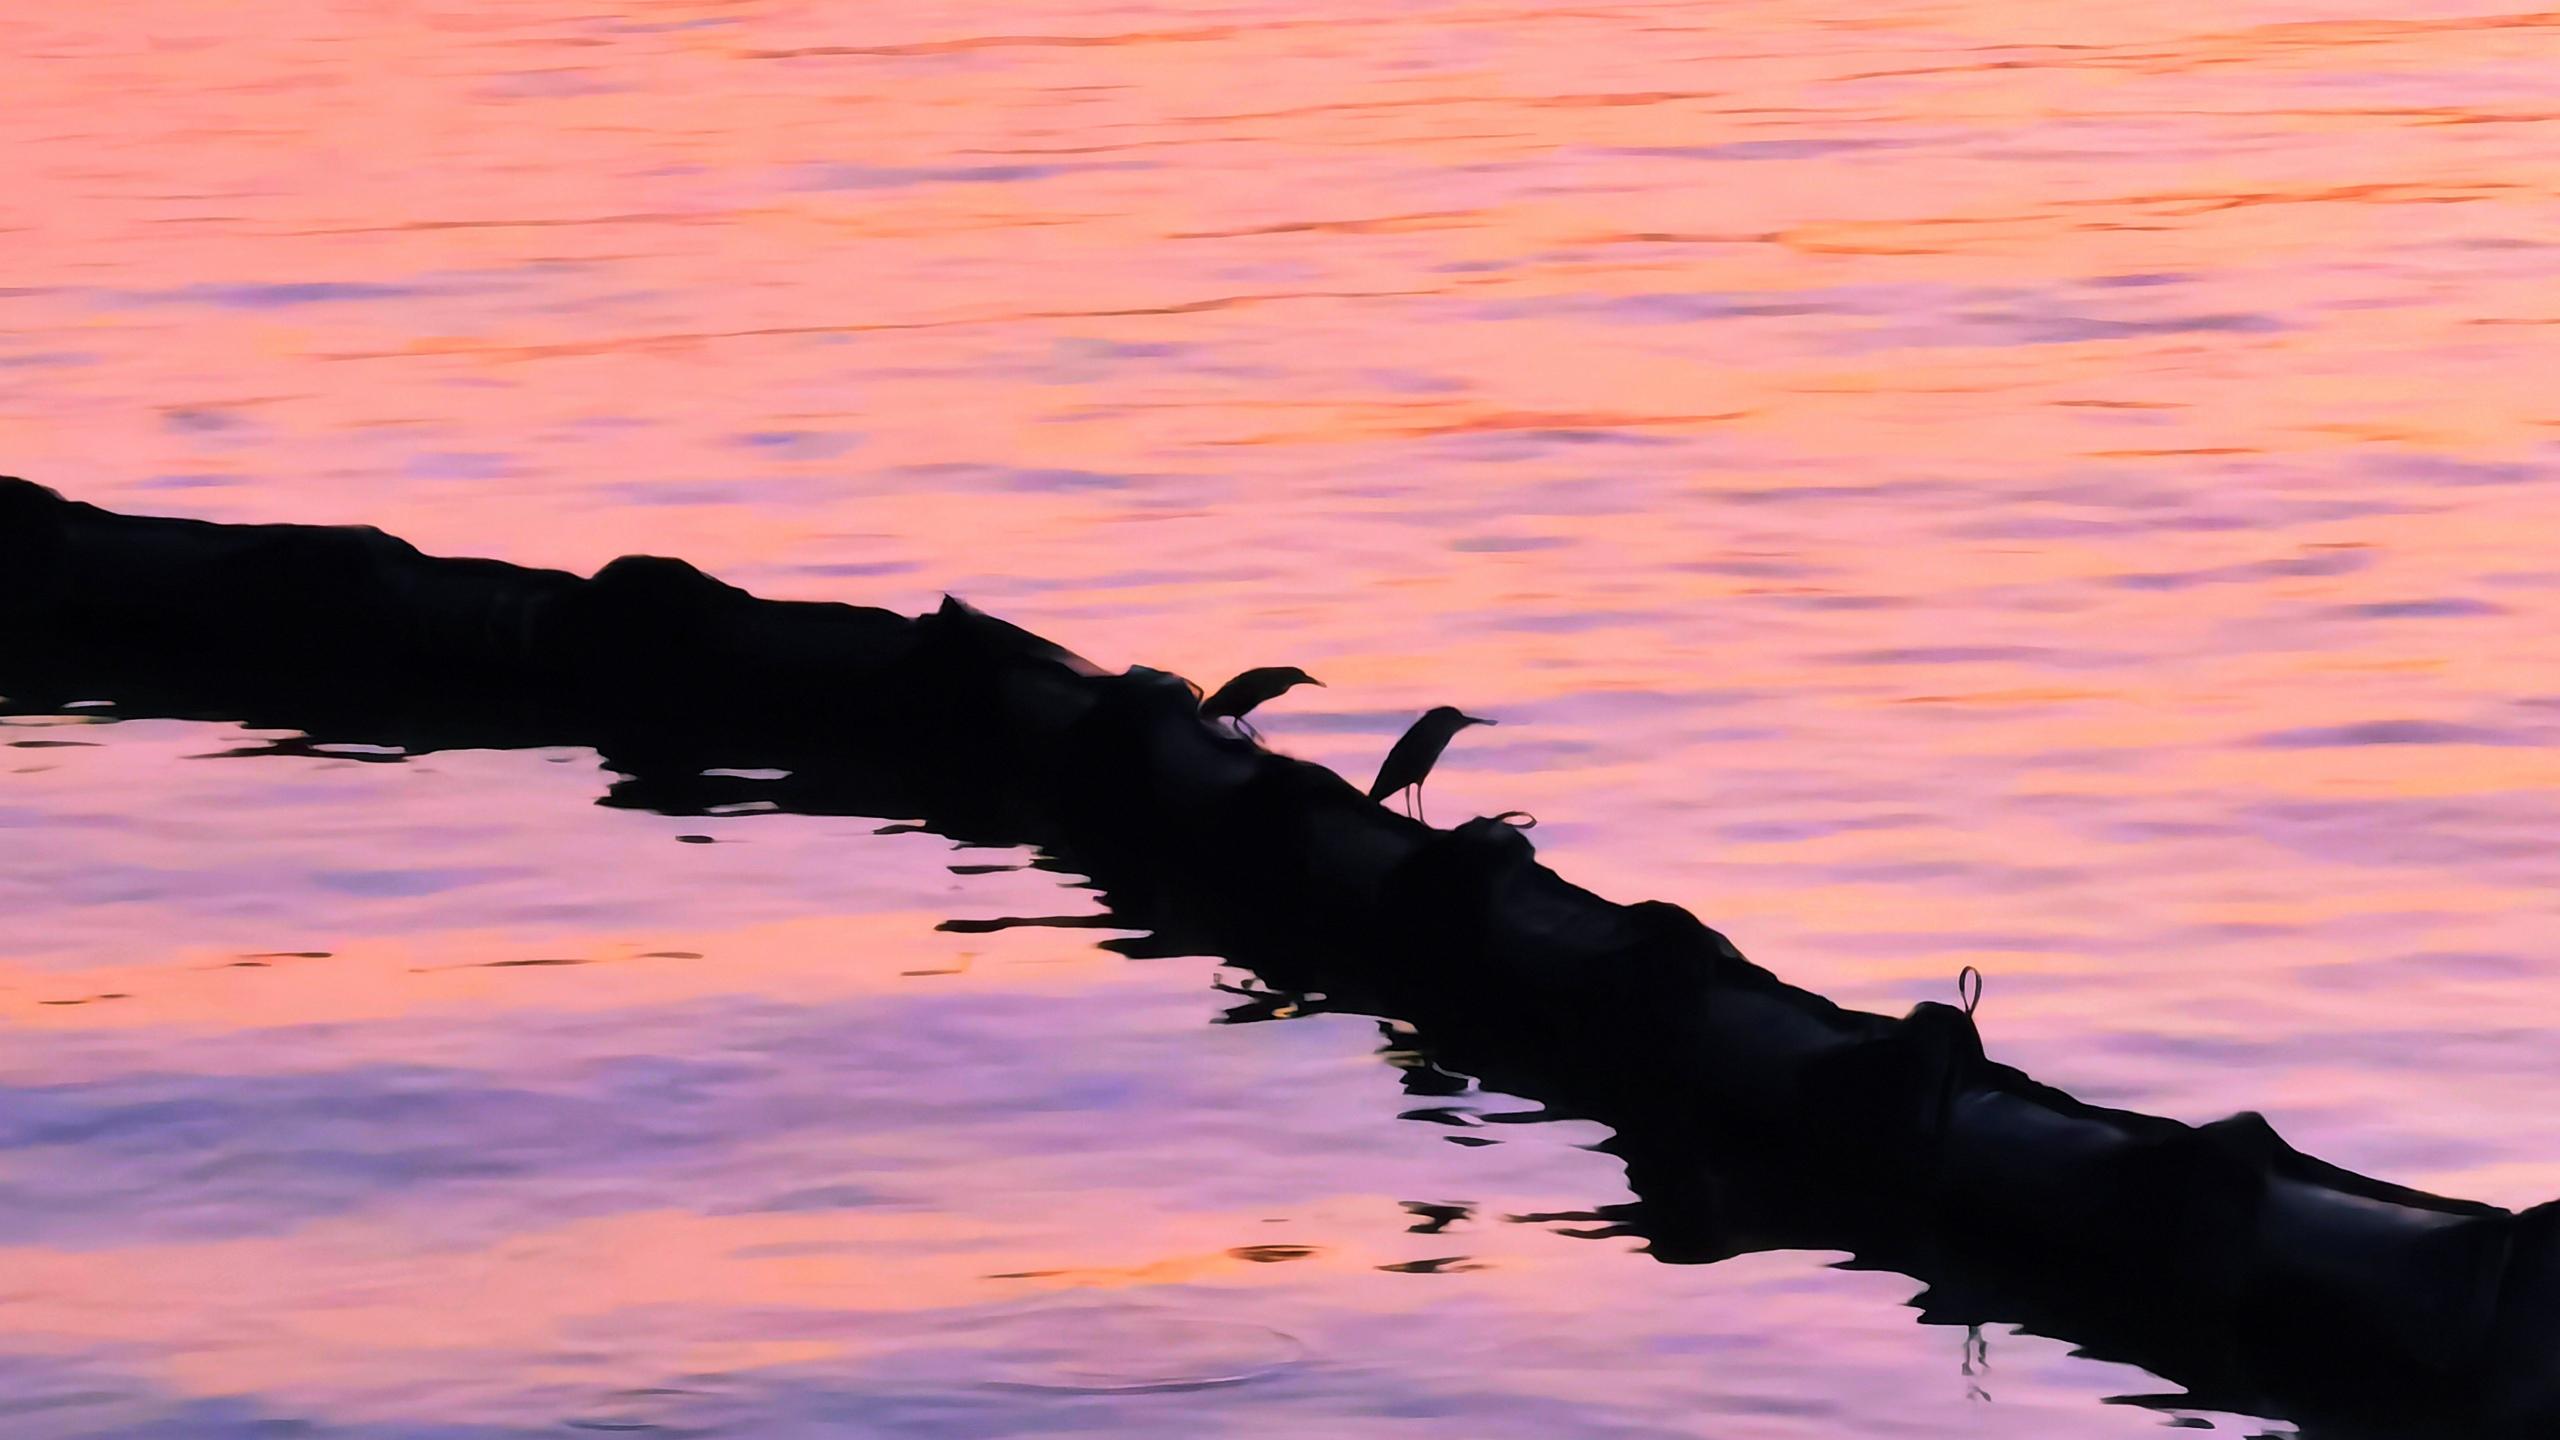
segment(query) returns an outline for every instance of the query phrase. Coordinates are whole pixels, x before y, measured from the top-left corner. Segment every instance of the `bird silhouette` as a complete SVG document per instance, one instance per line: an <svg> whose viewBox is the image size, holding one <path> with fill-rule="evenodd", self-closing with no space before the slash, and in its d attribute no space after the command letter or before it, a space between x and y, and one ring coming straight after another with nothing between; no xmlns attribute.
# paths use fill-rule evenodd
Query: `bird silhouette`
<svg viewBox="0 0 2560 1440"><path fill-rule="evenodd" d="M1470 716L1451 706L1439 706L1421 715L1390 749L1367 796L1382 803L1388 795L1409 790L1411 802L1407 814L1428 823L1422 813L1420 788L1454 735L1471 725L1494 725L1493 720Z"/></svg>
<svg viewBox="0 0 2560 1440"><path fill-rule="evenodd" d="M1249 669L1235 676L1201 702L1200 713L1205 720L1225 719L1244 735L1258 737L1258 732L1244 718L1246 714L1266 702L1300 685L1323 686L1323 682L1294 666L1274 666Z"/></svg>

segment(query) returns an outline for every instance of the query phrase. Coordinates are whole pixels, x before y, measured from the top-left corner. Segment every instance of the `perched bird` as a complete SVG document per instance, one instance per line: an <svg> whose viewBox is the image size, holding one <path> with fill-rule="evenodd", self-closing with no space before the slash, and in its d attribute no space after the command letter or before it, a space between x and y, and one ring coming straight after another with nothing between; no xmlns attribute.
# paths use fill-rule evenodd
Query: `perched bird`
<svg viewBox="0 0 2560 1440"><path fill-rule="evenodd" d="M1493 720L1470 716L1451 706L1439 706L1421 715L1388 752L1368 793L1370 799L1383 802L1386 797L1400 791L1411 791L1410 815L1422 819L1420 788L1450 741L1461 730L1472 725L1494 725Z"/></svg>
<svg viewBox="0 0 2560 1440"><path fill-rule="evenodd" d="M1241 733L1251 736L1257 733L1243 717L1260 705L1300 685L1323 686L1323 682L1294 666L1255 667L1238 674L1201 702L1200 713L1205 720L1228 720Z"/></svg>

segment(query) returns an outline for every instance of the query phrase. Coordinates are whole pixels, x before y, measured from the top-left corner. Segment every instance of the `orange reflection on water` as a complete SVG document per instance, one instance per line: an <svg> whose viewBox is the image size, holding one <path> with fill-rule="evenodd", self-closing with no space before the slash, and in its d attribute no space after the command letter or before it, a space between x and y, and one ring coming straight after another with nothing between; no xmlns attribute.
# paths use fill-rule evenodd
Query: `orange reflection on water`
<svg viewBox="0 0 2560 1440"><path fill-rule="evenodd" d="M0 142L15 159L0 298L0 466L125 509L378 524L430 548L584 568L629 550L681 554L765 593L919 607L951 589L1102 659L1195 675L1294 662L1328 680L1262 717L1274 743L1365 778L1408 715L1446 701L1505 722L1461 740L1432 782L1433 814L1533 810L1544 854L1603 893L1686 902L1780 972L1857 1004L1899 1009L1981 966L1993 1053L2087 1094L2192 1118L2261 1107L2304 1148L2401 1179L2524 1205L2560 1192L2560 1084L2548 1071L2560 601L2547 342L2560 318L2548 15L2451 8L1758 5L1130 7L447 1L388 9L128 3L0 16L14 72ZM191 1403L258 1390L268 1411L398 1426L559 1411L550 1378L617 1334L616 1384L718 1370L750 1394L714 1434L842 1419L775 1378L908 1354L901 1324L746 1336L729 1312L813 1304L959 1316L1004 1288L1276 1294L1327 1378L1265 1410L1108 1411L1113 1424L1326 1430L1409 1403L1462 1435L1723 1422L1803 1437L1890 1421L1937 1435L2150 1427L2087 1396L2145 1383L2058 1357L1974 1407L1884 1278L1779 1256L1678 1273L1521 1225L1412 1236L1396 1200L1568 1212L1617 1198L1614 1169L1558 1127L1406 1124L1370 1031L1338 1019L1210 1029L1205 961L1121 962L1075 930L936 935L941 918L1090 914L1026 859L817 817L661 817L590 806L607 781L587 754L203 758L276 738L166 722L65 725L0 726L0 893L0 1017L13 1027L15 1231L0 1355L125 1353L159 1387L133 1417L224 1433ZM891 1194L817 1215L735 1207L852 1184ZM1270 1218L1317 1256L1251 1267ZM1445 1357L1397 1331L1427 1309ZM1370 1269L1465 1254L1488 1269Z"/></svg>

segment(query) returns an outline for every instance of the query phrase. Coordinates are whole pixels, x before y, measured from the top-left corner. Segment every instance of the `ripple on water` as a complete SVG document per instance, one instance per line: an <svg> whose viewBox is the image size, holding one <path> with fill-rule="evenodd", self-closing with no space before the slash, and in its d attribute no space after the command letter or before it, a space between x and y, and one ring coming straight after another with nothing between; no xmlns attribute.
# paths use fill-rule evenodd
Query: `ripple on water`
<svg viewBox="0 0 2560 1440"><path fill-rule="evenodd" d="M1004 1389L1082 1394L1119 1394L1199 1390L1244 1385L1269 1378L1305 1361L1305 1345L1289 1334L1267 1326L1173 1306L1074 1300L968 1321L963 1339L969 1358L962 1366L982 1385Z"/></svg>

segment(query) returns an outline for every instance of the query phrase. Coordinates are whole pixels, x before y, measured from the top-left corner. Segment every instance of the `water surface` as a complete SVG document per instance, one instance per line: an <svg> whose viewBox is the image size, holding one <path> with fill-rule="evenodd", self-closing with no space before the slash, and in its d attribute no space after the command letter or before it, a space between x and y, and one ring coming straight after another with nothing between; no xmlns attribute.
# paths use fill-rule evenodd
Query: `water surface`
<svg viewBox="0 0 2560 1440"><path fill-rule="evenodd" d="M128 0L0 17L13 80L0 106L0 468L127 510L381 525L433 549L584 568L627 550L682 554L762 593L922 608L948 589L1097 656L1199 676L1294 662L1330 682L1272 707L1271 743L1362 776L1411 713L1445 701L1504 722L1460 741L1432 785L1435 816L1530 809L1546 857L1603 894L1684 902L1788 978L1854 1004L1899 1010L1980 966L1993 1054L2092 1098L2199 1120L2256 1107L2306 1150L2398 1180L2518 1206L2560 1195L2560 1000L2549 943L2560 908L2560 507L2548 355L2560 318L2554 19L2475 4L1437 4L868 6L464 0L389 8ZM587 1430L706 1435L2084 1436L2287 1427L2154 1401L2162 1382L2038 1336L1916 1323L1913 1282L1799 1252L1672 1267L1557 1216L1627 1198L1590 1124L1484 1124L1515 1100L1403 1095L1375 1024L1336 1014L1221 1025L1246 977L1207 958L1124 961L1090 928L937 931L944 920L1091 914L1094 897L1031 859L853 819L606 810L593 753L263 753L289 737L86 709L7 720L0 841L0 1403L10 1435L495 1440Z"/></svg>

